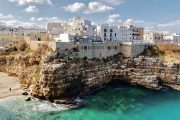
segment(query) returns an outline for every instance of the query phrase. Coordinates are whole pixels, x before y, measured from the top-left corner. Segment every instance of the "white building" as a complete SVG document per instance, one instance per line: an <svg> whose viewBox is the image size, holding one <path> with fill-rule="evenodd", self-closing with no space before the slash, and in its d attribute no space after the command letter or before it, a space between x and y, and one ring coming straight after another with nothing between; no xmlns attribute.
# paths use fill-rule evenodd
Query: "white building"
<svg viewBox="0 0 180 120"><path fill-rule="evenodd" d="M48 23L47 28L48 33L50 36L51 37L57 41L64 41L66 42L75 40L73 38L76 36L87 36L96 37L97 35L97 28L96 26L91 24L91 21L83 19L84 18L78 17L77 17L73 18L73 19L63 23Z"/></svg>
<svg viewBox="0 0 180 120"><path fill-rule="evenodd" d="M91 24L91 21L83 19L84 18L78 17L76 17L66 23L64 24L65 30L64 32L67 33L79 36L92 36L96 37L97 35L96 36L97 31L97 27L96 26Z"/></svg>
<svg viewBox="0 0 180 120"><path fill-rule="evenodd" d="M14 34L18 36L24 36L31 33L42 33L40 32L46 33L46 30L44 29L39 29L31 28L17 27L18 28L14 27L2 26L0 26L0 34Z"/></svg>
<svg viewBox="0 0 180 120"><path fill-rule="evenodd" d="M180 43L180 35L176 34L171 34L173 35L164 35L163 38L164 42L171 43Z"/></svg>
<svg viewBox="0 0 180 120"><path fill-rule="evenodd" d="M144 40L147 41L152 41L156 43L162 43L163 41L163 36L165 36L161 33L156 33L158 32L152 33L154 32L147 32L149 33L144 33Z"/></svg>
<svg viewBox="0 0 180 120"><path fill-rule="evenodd" d="M143 40L144 30L144 28L141 28L131 25L127 28L130 30L130 39L133 40Z"/></svg>
<svg viewBox="0 0 180 120"><path fill-rule="evenodd" d="M77 17L73 18L73 19L63 23L48 23L47 28L48 33L54 37L52 38L58 37L60 33L61 34L65 34L63 33L67 34L81 36L92 36L96 37L97 36L96 34L97 28L96 26L91 24L91 21L86 20L80 17Z"/></svg>
<svg viewBox="0 0 180 120"><path fill-rule="evenodd" d="M102 40L103 41L113 41L111 40L122 41L126 42L128 41L143 40L144 29L143 28L139 28L131 25L132 26L127 27L129 26L111 26L107 24L103 24L105 25L98 26L97 30L97 34Z"/></svg>
<svg viewBox="0 0 180 120"><path fill-rule="evenodd" d="M4 26L0 26L0 34L10 34L17 33L18 29L16 28Z"/></svg>
<svg viewBox="0 0 180 120"><path fill-rule="evenodd" d="M119 29L119 35L118 35L120 40L123 41L130 41L132 38L132 32L129 30L131 29L129 29L125 26L120 26Z"/></svg>
<svg viewBox="0 0 180 120"><path fill-rule="evenodd" d="M116 26L111 26L107 24L103 24L105 25L98 26L97 29L97 36L99 36L100 37L102 41L112 41L120 39L119 38L118 34L119 36L118 32L119 34L118 27Z"/></svg>
<svg viewBox="0 0 180 120"><path fill-rule="evenodd" d="M64 25L63 27L62 23L48 23L47 27L47 31L49 35L53 38L60 36L58 35L64 33Z"/></svg>
<svg viewBox="0 0 180 120"><path fill-rule="evenodd" d="M67 33L62 33L64 34L59 34L59 36L54 38L55 41L60 42L73 42L75 38L75 35L71 35Z"/></svg>

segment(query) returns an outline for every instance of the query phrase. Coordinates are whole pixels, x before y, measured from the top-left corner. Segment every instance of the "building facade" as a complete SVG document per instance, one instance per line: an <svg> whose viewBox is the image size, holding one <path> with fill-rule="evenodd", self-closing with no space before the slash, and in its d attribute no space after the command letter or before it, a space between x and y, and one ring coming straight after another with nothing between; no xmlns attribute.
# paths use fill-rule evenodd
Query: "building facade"
<svg viewBox="0 0 180 120"><path fill-rule="evenodd" d="M129 26L111 26L106 24L104 25L98 26L97 33L97 34L102 40L103 41L114 41L112 40L119 41L123 41L121 42L125 41L123 42L138 40L143 40L144 30L144 28L140 28L133 26L132 25L128 27Z"/></svg>
<svg viewBox="0 0 180 120"><path fill-rule="evenodd" d="M144 33L144 40L148 41L152 41L156 43L162 43L163 41L163 34L159 33L147 32L149 33Z"/></svg>
<svg viewBox="0 0 180 120"><path fill-rule="evenodd" d="M110 26L107 24L103 24L105 25L98 26L97 29L97 36L101 38L102 41L115 41L119 39L119 35L118 37L119 34L117 33L119 33L118 28L117 26Z"/></svg>
<svg viewBox="0 0 180 120"><path fill-rule="evenodd" d="M174 44L179 43L180 43L180 35L178 34L173 34L171 35L164 35L163 38L164 42L169 43L176 43Z"/></svg>

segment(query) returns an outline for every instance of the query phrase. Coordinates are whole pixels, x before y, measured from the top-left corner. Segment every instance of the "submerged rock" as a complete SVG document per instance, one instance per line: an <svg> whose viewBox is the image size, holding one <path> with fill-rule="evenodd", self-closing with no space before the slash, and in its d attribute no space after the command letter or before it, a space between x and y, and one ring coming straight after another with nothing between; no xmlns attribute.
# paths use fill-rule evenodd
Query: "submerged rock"
<svg viewBox="0 0 180 120"><path fill-rule="evenodd" d="M29 97L24 100L26 101L31 101L31 97Z"/></svg>

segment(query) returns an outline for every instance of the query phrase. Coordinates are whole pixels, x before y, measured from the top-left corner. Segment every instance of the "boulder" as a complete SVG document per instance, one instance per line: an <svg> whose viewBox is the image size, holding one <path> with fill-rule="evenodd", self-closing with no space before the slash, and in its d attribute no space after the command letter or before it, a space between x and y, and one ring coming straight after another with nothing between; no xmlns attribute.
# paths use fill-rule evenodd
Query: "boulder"
<svg viewBox="0 0 180 120"><path fill-rule="evenodd" d="M24 100L26 101L31 101L31 97L29 97Z"/></svg>

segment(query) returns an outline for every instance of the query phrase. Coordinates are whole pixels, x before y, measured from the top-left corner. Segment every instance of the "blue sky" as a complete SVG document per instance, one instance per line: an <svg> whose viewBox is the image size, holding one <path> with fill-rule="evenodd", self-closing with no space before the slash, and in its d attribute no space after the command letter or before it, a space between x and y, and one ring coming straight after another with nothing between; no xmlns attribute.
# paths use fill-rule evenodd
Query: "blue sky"
<svg viewBox="0 0 180 120"><path fill-rule="evenodd" d="M55 21L65 21L76 16L84 17L89 20L97 24L107 23L116 25L127 24L134 24L138 26L145 27L145 31L167 31L176 32L180 33L180 0L175 0L171 1L167 0L0 0L0 24L12 26L16 26L20 25L28 27L44 27L47 22Z"/></svg>

